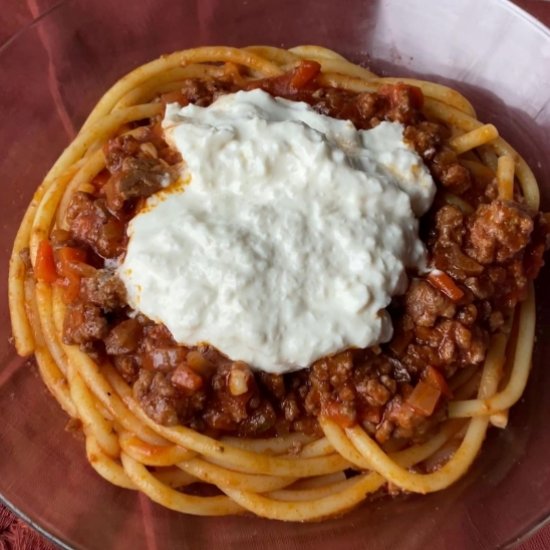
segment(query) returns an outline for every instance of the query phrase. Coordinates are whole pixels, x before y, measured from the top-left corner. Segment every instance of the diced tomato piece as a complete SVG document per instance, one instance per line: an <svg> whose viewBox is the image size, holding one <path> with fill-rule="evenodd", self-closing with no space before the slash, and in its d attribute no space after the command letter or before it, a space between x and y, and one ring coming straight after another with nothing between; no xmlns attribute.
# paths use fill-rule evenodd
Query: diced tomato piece
<svg viewBox="0 0 550 550"><path fill-rule="evenodd" d="M63 278L61 285L64 290L64 301L67 303L72 303L79 297L80 291L80 285L81 275L77 264L82 264L86 262L86 251L78 248L65 246L56 250L57 267L57 271Z"/></svg>
<svg viewBox="0 0 550 550"><path fill-rule="evenodd" d="M451 277L442 271L438 270L432 270L427 278L428 282L454 302L458 302L464 295L464 291L458 287Z"/></svg>
<svg viewBox="0 0 550 550"><path fill-rule="evenodd" d="M303 60L294 70L290 80L290 85L297 89L301 89L314 80L320 72L321 68L320 64L317 62L309 60Z"/></svg>
<svg viewBox="0 0 550 550"><path fill-rule="evenodd" d="M408 97L408 101L411 107L415 109L421 109L424 104L424 95L421 89L417 86L411 86L402 82L398 82L397 84L386 84L377 91L381 95L385 95L390 100L390 104L393 108L402 103L404 98Z"/></svg>
<svg viewBox="0 0 550 550"><path fill-rule="evenodd" d="M408 397L406 401L407 404L414 409L414 411L423 416L430 416L434 411L441 396L441 391L425 381L421 380L414 388L412 392Z"/></svg>
<svg viewBox="0 0 550 550"><path fill-rule="evenodd" d="M280 75L259 80L251 81L244 86L244 90L251 90L259 88L275 96L281 96L289 98L296 96L299 97L302 92L310 87L308 86L314 83L315 79L320 72L320 64L314 61L306 60L302 60L296 67Z"/></svg>
<svg viewBox="0 0 550 550"><path fill-rule="evenodd" d="M36 278L41 281L51 284L57 280L57 276L53 250L49 241L46 239L41 241L38 248L34 269Z"/></svg>
<svg viewBox="0 0 550 550"><path fill-rule="evenodd" d="M407 85L408 87L409 94L411 98L411 102L413 107L417 109L422 109L424 102L424 96L422 91L420 87Z"/></svg>
<svg viewBox="0 0 550 550"><path fill-rule="evenodd" d="M427 366L429 367L425 368L422 374L422 378L423 380L437 389L444 395L448 397L452 397L452 393L443 375L439 370L432 366Z"/></svg>
<svg viewBox="0 0 550 550"><path fill-rule="evenodd" d="M71 247L63 247L57 250L56 254L58 262L58 268L59 274L66 277L70 274L75 274L75 264L86 262L86 252L82 249Z"/></svg>
<svg viewBox="0 0 550 550"><path fill-rule="evenodd" d="M424 102L424 96L422 90L418 87L399 82L400 83L384 85L378 90L379 94L386 96L389 100L392 107L395 107L403 101L404 97L408 96L408 101L411 107L415 109L422 109Z"/></svg>

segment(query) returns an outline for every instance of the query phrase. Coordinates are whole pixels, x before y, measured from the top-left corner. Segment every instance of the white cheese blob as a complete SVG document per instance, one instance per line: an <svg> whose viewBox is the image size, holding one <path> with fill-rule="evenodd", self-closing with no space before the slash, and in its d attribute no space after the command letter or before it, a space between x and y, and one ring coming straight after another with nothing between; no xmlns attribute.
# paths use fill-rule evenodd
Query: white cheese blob
<svg viewBox="0 0 550 550"><path fill-rule="evenodd" d="M385 310L394 295L405 292L407 284L406 268L425 269L425 249L419 238L417 217L429 209L436 190L432 179L418 154L403 139L403 125L384 121L371 130L357 131L352 123L317 114L308 104L274 98L261 90L225 95L208 107L168 105L163 123L166 140L182 154L185 164L181 177L188 183L150 197L144 210L133 218L128 227L129 243L119 274L127 289L129 304L153 320L165 324L177 342L189 346L207 342L231 358L268 372L282 373L310 366L316 359L350 347L362 348L390 340L392 333L391 319Z"/></svg>

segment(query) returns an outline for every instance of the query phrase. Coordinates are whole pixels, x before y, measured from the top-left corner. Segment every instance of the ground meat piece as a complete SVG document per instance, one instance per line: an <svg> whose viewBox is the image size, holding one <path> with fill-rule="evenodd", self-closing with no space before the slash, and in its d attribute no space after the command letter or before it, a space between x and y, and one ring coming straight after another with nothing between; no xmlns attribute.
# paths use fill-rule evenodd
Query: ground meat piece
<svg viewBox="0 0 550 550"><path fill-rule="evenodd" d="M371 350L363 352L348 351L317 361L306 374L309 379L305 386L307 394L303 404L306 413L313 416L320 414L333 420L342 426L351 426L357 421L380 422L382 408L397 390L397 384L392 376L393 366L385 355Z"/></svg>
<svg viewBox="0 0 550 550"><path fill-rule="evenodd" d="M401 362L406 366L407 370L411 375L415 375L423 371L423 370L427 364L435 366L440 366L440 358L437 352L437 349L435 349L426 344L413 342L407 348L405 355L401 358Z"/></svg>
<svg viewBox="0 0 550 550"><path fill-rule="evenodd" d="M493 262L505 262L512 259L527 246L534 226L531 216L520 204L508 201L498 200L488 204L480 205L471 218L469 226L469 244L467 250L468 254L482 264L489 264Z"/></svg>
<svg viewBox="0 0 550 550"><path fill-rule="evenodd" d="M185 364L188 352L188 348L179 345L175 342L167 328L163 325L157 324L148 324L143 329L143 336L140 341L140 348L139 348L141 364L143 368L154 371L160 371L168 374L181 365Z"/></svg>
<svg viewBox="0 0 550 550"><path fill-rule="evenodd" d="M460 209L451 205L445 205L437 211L436 218L436 223L437 241L439 246L446 246L454 244L462 245L463 238L466 231L466 226L464 216Z"/></svg>
<svg viewBox="0 0 550 550"><path fill-rule="evenodd" d="M416 351L423 361L423 367L430 365L445 369L449 367L464 366L480 363L485 357L487 342L486 333L477 327L469 327L457 320L444 319L438 322L433 328L417 327L416 332ZM412 351L410 348L408 353L412 355Z"/></svg>
<svg viewBox="0 0 550 550"><path fill-rule="evenodd" d="M310 369L310 386L304 404L306 411L310 414L315 416L321 412L325 416L335 419L339 424L350 425L355 421L357 411L353 399L354 391L351 385L351 378L353 370L353 363L350 352L345 352L336 356L324 358L314 363ZM347 399L342 399L341 393Z"/></svg>
<svg viewBox="0 0 550 550"><path fill-rule="evenodd" d="M239 425L238 430L240 435L245 437L258 436L268 431L275 425L277 418L276 412L270 402L264 399L257 408L253 409Z"/></svg>
<svg viewBox="0 0 550 550"><path fill-rule="evenodd" d="M497 199L499 194L498 187L498 181L495 176L485 187L483 194L488 201L488 202L492 202Z"/></svg>
<svg viewBox="0 0 550 550"><path fill-rule="evenodd" d="M402 383L404 382L409 383L411 380L411 375L404 364L398 359L393 357L388 357L388 361L389 361L392 367L392 376L395 383ZM412 338L412 332L411 335Z"/></svg>
<svg viewBox="0 0 550 550"><path fill-rule="evenodd" d="M479 300L490 300L498 309L509 307L513 307L519 300L524 298L525 291L528 280L524 271L524 265L520 258L507 264L506 267L495 265L488 267L481 276L467 278L464 283L472 293L475 298Z"/></svg>
<svg viewBox="0 0 550 550"><path fill-rule="evenodd" d="M456 305L442 293L426 281L418 279L413 279L410 285L405 298L405 308L406 312L412 319L415 324L422 326L429 327L433 326L436 320L441 317L451 318L455 315L456 309Z"/></svg>
<svg viewBox="0 0 550 550"><path fill-rule="evenodd" d="M445 320L437 328L441 338L438 349L440 357L443 363L448 365L454 363L464 366L480 364L485 358L488 342L487 335L478 327L469 328L457 321Z"/></svg>
<svg viewBox="0 0 550 550"><path fill-rule="evenodd" d="M432 327L416 326L414 341L408 346L404 355L400 360L412 376L419 374L425 369L427 364L440 369L447 379L460 367L478 364L484 360L488 343L488 336L485 330L476 325L469 326L456 319L441 319ZM476 312L480 318L484 318L485 313L482 308Z"/></svg>
<svg viewBox="0 0 550 550"><path fill-rule="evenodd" d="M131 355L119 355L112 358L115 368L118 372L128 384L133 385L137 378L139 367L135 356L130 354Z"/></svg>
<svg viewBox="0 0 550 550"><path fill-rule="evenodd" d="M351 351L345 351L335 356L331 357L328 362L329 364L329 374L328 378L333 387L337 387L346 383L349 378L353 368L353 357Z"/></svg>
<svg viewBox="0 0 550 550"><path fill-rule="evenodd" d="M448 149L444 149L435 155L430 167L433 175L436 179L440 181L442 185L456 195L460 195L472 186L472 179L469 170L458 162L456 154L452 151Z"/></svg>
<svg viewBox="0 0 550 550"><path fill-rule="evenodd" d="M393 395L397 390L397 382L388 374L382 374L380 377L380 381L383 385L390 393L390 395Z"/></svg>
<svg viewBox="0 0 550 550"><path fill-rule="evenodd" d="M82 192L75 192L72 198L67 211L67 220L73 237L79 242L89 246L100 256L107 258L115 258L124 251L125 233L124 224L119 220L110 214L106 207L103 199L95 199L92 195Z"/></svg>
<svg viewBox="0 0 550 550"><path fill-rule="evenodd" d="M63 334L63 340L65 344L86 344L93 341L101 340L107 336L108 332L108 324L99 307L92 304L85 304L77 302L68 306L64 319Z"/></svg>
<svg viewBox="0 0 550 550"><path fill-rule="evenodd" d="M178 423L176 390L167 378L161 373L154 373L144 369L140 370L138 378L133 387L133 392L135 396L148 416L158 423L165 425L174 425Z"/></svg>
<svg viewBox="0 0 550 550"><path fill-rule="evenodd" d="M357 392L364 397L365 401L372 407L382 406L386 404L391 397L392 393L381 381L374 377L359 382L356 386Z"/></svg>
<svg viewBox="0 0 550 550"><path fill-rule="evenodd" d="M121 170L123 161L129 157L138 156L142 142L134 137L136 136L126 134L112 139L105 145L104 150L106 166L110 173L113 174Z"/></svg>
<svg viewBox="0 0 550 550"><path fill-rule="evenodd" d="M204 413L203 417L206 425L213 430L220 432L232 432L237 431L238 423L233 420L229 414L220 407L215 404L213 406L210 402L210 405Z"/></svg>
<svg viewBox="0 0 550 550"><path fill-rule="evenodd" d="M489 327L492 332L495 332L503 326L505 321L502 312L498 311L493 311L489 317Z"/></svg>
<svg viewBox="0 0 550 550"><path fill-rule="evenodd" d="M358 114L365 122L365 126L369 127L373 126L375 121L383 118L383 113L386 106L386 101L380 95L373 93L366 92L358 94L355 99L355 103Z"/></svg>
<svg viewBox="0 0 550 550"><path fill-rule="evenodd" d="M508 271L506 268L496 265L498 266L492 266L488 268L486 272L489 280L498 287L501 287L505 285L508 278Z"/></svg>
<svg viewBox="0 0 550 550"><path fill-rule="evenodd" d="M152 158L140 158L128 157L123 160L120 168L109 180L104 189L108 208L115 213L122 209L126 201L137 198L145 198L150 196L177 179L177 173L160 159Z"/></svg>
<svg viewBox="0 0 550 550"><path fill-rule="evenodd" d="M206 96L210 94L206 94L206 85L204 81L199 79L187 79L182 82L181 92L188 101L192 103L196 103L200 101L206 101Z"/></svg>
<svg viewBox="0 0 550 550"><path fill-rule="evenodd" d="M469 188L471 184L471 177L468 169L461 165L459 162L447 165L442 171L440 175L440 180L443 185L451 190L456 194L461 194Z"/></svg>
<svg viewBox="0 0 550 550"><path fill-rule="evenodd" d="M423 96L422 92L418 87L412 86L402 83L396 83L398 84L382 86L377 92L389 100L389 109L385 115L385 119L395 122L399 122L405 124L417 124L420 120L420 114L419 110L422 106L423 102Z"/></svg>
<svg viewBox="0 0 550 550"><path fill-rule="evenodd" d="M355 95L344 91L333 88L319 88L307 97L300 98L311 104L314 109L321 114L328 116L334 116L338 118L344 118L352 121L357 128L366 128L370 127L370 118L367 112L369 108L366 104L369 98L365 97L365 104L361 107L360 102ZM363 113L360 109L363 108Z"/></svg>
<svg viewBox="0 0 550 550"><path fill-rule="evenodd" d="M539 212L534 219L534 228L530 243L526 249L524 259L524 267L525 275L530 279L535 279L544 263L544 252L550 248L550 213L543 213Z"/></svg>
<svg viewBox="0 0 550 550"><path fill-rule="evenodd" d="M494 293L494 285L488 277L469 277L464 280L464 284L472 293L477 299L486 299Z"/></svg>
<svg viewBox="0 0 550 550"><path fill-rule="evenodd" d="M82 278L80 284L80 295L82 300L96 305L100 307L105 311L112 311L125 305L126 301L126 293L124 285L120 279L113 271L106 269L98 269L93 276Z"/></svg>
<svg viewBox="0 0 550 550"><path fill-rule="evenodd" d="M134 319L126 319L111 329L105 340L105 347L108 354L113 355L121 355L130 353L134 351L138 348L139 342L142 332L142 327L139 322Z"/></svg>
<svg viewBox="0 0 550 550"><path fill-rule="evenodd" d="M477 319L478 313L476 306L472 303L467 305L466 305L459 310L456 317L458 321L467 326L471 326L475 323Z"/></svg>
<svg viewBox="0 0 550 550"><path fill-rule="evenodd" d="M527 293L527 286L528 280L524 271L524 267L522 259L518 258L508 264L506 272L507 278L502 286L495 285L496 289L495 295L492 298L492 302L496 309L500 309L508 307L515 307L518 302L525 300Z"/></svg>
<svg viewBox="0 0 550 550"><path fill-rule="evenodd" d="M115 174L122 170L125 159L131 157L144 159L159 158L171 165L181 161L181 156L177 151L170 148L164 140L162 130L160 125L150 125L134 129L132 135L126 134L116 137L108 141L104 148L107 169L110 174Z"/></svg>
<svg viewBox="0 0 550 550"><path fill-rule="evenodd" d="M280 400L284 397L285 393L285 386L284 377L280 375L263 372L258 372L257 375L260 383L275 399Z"/></svg>
<svg viewBox="0 0 550 550"><path fill-rule="evenodd" d="M394 396L385 409L383 419L376 428L375 437L379 443L385 443L393 436L396 429L400 431L400 436L411 437L417 427L426 421L425 417L415 412L413 408L407 405L402 395L399 394Z"/></svg>
<svg viewBox="0 0 550 550"><path fill-rule="evenodd" d="M440 338L439 345L439 353L441 358L444 363L448 364L453 362L457 356L459 350L457 349L464 350L468 349L471 343L472 337L471 333L468 328L458 322L449 321L441 324L438 328L438 334Z"/></svg>
<svg viewBox="0 0 550 550"><path fill-rule="evenodd" d="M214 374L211 380L210 386L213 393L211 396L211 405L206 412L204 418L207 425L216 430L225 431L229 431L236 430L249 416L247 405L251 402L256 404L256 409L262 402L257 398L254 403L252 398L257 392L255 385L250 392L236 396L231 394L229 386L229 378L231 371L231 365L226 365L219 368Z"/></svg>
<svg viewBox="0 0 550 550"><path fill-rule="evenodd" d="M181 92L184 98L189 102L204 107L209 105L219 97L232 91L234 86L229 81L206 79L189 78L184 80L182 84Z"/></svg>
<svg viewBox="0 0 550 550"><path fill-rule="evenodd" d="M444 247L437 242L432 251L433 265L438 269L442 270L454 279L462 282L470 276L478 276L483 272L484 267L462 251L460 247L456 244L450 244Z"/></svg>
<svg viewBox="0 0 550 550"><path fill-rule="evenodd" d="M437 407L431 416L426 417L416 412L407 402L407 397L413 388L409 385L403 385L400 392L393 397L384 410L384 415L382 420L376 427L374 434L379 443L384 443L393 437L397 440L408 440L414 442L424 442L437 427L446 416L446 409L444 405L445 401L441 400Z"/></svg>
<svg viewBox="0 0 550 550"><path fill-rule="evenodd" d="M445 205L436 212L435 227L430 243L432 247L432 262L435 267L447 273L456 280L463 281L467 278L481 274L484 267L462 251L463 242L467 231L467 221L461 210L451 205Z"/></svg>
<svg viewBox="0 0 550 550"><path fill-rule="evenodd" d="M405 139L412 144L416 151L426 160L432 160L440 147L444 136L444 127L436 123L423 121L414 126L407 126L404 132Z"/></svg>
<svg viewBox="0 0 550 550"><path fill-rule="evenodd" d="M141 369L133 388L134 395L148 416L157 422L164 425L174 425L188 422L192 419L194 414L203 408L205 400L205 395L202 391L189 396L183 395L171 382L171 374L149 371L145 369Z"/></svg>
<svg viewBox="0 0 550 550"><path fill-rule="evenodd" d="M288 422L292 422L298 419L301 414L301 409L298 398L294 392L290 392L289 394L285 396L281 402L281 408L283 412L285 418Z"/></svg>

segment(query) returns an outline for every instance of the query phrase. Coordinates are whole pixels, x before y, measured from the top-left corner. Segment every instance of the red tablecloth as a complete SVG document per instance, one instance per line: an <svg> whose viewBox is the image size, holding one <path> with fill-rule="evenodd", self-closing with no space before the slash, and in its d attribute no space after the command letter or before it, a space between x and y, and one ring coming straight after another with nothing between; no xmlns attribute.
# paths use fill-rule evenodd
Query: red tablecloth
<svg viewBox="0 0 550 550"><path fill-rule="evenodd" d="M16 517L8 510L0 504L0 550L54 550L54 546L49 543L24 522ZM58 3L58 0L2 0L2 7L0 11L0 45L21 28L54 5ZM538 18L550 27L550 0L516 0L516 3ZM545 550L550 549L550 523L520 546L517 550Z"/></svg>

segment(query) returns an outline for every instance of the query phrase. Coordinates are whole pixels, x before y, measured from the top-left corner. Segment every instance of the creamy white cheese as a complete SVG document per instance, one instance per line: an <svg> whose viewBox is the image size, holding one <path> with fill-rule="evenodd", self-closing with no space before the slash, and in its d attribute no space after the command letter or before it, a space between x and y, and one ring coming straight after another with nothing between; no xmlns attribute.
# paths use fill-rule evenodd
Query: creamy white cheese
<svg viewBox="0 0 550 550"><path fill-rule="evenodd" d="M182 179L189 183L149 198L145 209L130 222L128 250L118 272L127 289L130 306L154 320L165 324L179 344L193 345L206 341L234 360L242 360L261 370L280 373L307 367L318 358L349 347L366 347L391 339L392 323L385 309L393 296L407 290L406 268L425 269L425 249L418 236L417 218L430 207L436 188L422 160L404 140L402 124L383 122L370 131L357 131L352 123L320 115L306 104L275 98L260 90L225 95L208 107L168 105L163 123L166 140L183 156Z"/></svg>

